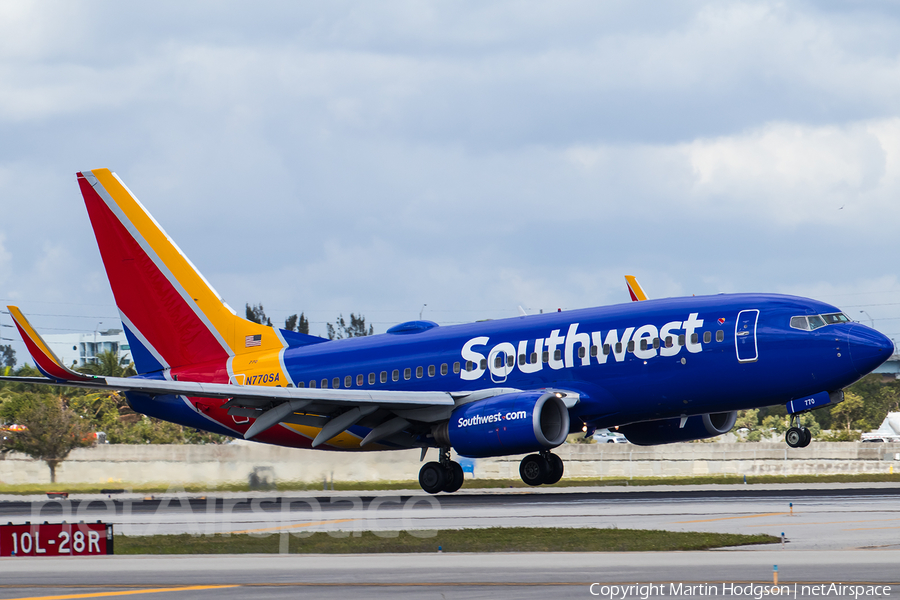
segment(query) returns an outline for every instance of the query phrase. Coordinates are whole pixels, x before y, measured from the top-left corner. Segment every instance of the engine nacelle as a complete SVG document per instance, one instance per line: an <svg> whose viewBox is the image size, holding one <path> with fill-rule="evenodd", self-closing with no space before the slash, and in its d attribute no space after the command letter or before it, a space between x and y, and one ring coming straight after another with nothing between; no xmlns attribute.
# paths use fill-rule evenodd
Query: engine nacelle
<svg viewBox="0 0 900 600"><path fill-rule="evenodd" d="M560 396L554 392L535 391L503 394L463 405L454 410L449 421L434 429L434 438L440 445L451 446L459 455L473 458L530 453L553 448L563 443L569 431L570 423L568 411Z"/></svg>
<svg viewBox="0 0 900 600"><path fill-rule="evenodd" d="M623 434L632 444L645 446L704 439L724 434L732 429L736 421L737 416L736 411L718 413L712 413L688 417L683 427L680 427L681 418L675 418L636 423L619 427L618 431Z"/></svg>

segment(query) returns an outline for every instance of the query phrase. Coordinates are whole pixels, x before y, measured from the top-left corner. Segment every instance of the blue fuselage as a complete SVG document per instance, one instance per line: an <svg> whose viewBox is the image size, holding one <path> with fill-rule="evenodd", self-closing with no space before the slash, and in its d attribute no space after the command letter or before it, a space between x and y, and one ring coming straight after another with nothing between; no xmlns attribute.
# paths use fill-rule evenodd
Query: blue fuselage
<svg viewBox="0 0 900 600"><path fill-rule="evenodd" d="M400 328L401 332L340 340L287 349L283 362L296 385L401 390L464 391L498 387L528 390L551 388L579 393L581 401L569 411L573 418L591 426L604 427L654 419L774 405L816 393L842 389L889 358L894 345L886 336L854 322L835 323L810 331L790 327L792 317L841 312L832 305L800 297L765 294L724 294L648 301L444 327L417 321Z"/></svg>

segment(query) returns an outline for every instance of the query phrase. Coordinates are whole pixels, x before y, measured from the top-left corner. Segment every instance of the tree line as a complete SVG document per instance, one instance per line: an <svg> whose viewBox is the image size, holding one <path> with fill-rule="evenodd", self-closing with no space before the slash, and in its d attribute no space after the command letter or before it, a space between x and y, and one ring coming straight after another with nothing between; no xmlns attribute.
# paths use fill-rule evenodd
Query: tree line
<svg viewBox="0 0 900 600"><path fill-rule="evenodd" d="M334 323L326 323L327 337L331 340L373 335L374 329L370 324L367 328L364 316L350 313L350 318L347 322L341 313ZM271 319L266 314L262 303L252 305L248 303L245 307L245 316L247 320L269 326L273 326ZM302 311L299 315L295 314L288 316L285 320L284 329L309 335L309 322Z"/></svg>
<svg viewBox="0 0 900 600"><path fill-rule="evenodd" d="M816 440L823 441L850 441L860 439L861 432L871 431L879 427L889 412L900 411L900 381L894 379L886 380L879 374L871 374L845 389L844 401L836 405L801 415L801 424L809 429ZM734 430L742 441L758 441L774 434L783 434L790 425L785 405L740 411Z"/></svg>

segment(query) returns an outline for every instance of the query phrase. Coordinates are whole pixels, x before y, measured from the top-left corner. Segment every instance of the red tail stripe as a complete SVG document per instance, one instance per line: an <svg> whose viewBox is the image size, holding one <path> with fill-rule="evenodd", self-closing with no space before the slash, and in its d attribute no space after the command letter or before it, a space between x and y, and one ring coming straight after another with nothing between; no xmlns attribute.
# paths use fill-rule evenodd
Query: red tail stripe
<svg viewBox="0 0 900 600"><path fill-rule="evenodd" d="M222 346L170 282L83 176L78 178L79 183L118 307L171 367L214 361L226 362L229 356ZM153 318L164 311L165 318Z"/></svg>

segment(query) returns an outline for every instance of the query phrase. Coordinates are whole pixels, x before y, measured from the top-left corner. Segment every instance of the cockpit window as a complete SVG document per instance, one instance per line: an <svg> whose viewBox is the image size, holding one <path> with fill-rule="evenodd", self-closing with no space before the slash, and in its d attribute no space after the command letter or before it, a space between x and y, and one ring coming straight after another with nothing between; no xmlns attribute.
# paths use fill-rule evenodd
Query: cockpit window
<svg viewBox="0 0 900 600"><path fill-rule="evenodd" d="M843 313L834 313L828 314L821 315L826 324L845 323L850 322L850 319Z"/></svg>
<svg viewBox="0 0 900 600"><path fill-rule="evenodd" d="M808 330L809 328L806 316L793 316L790 321L790 327L793 328L803 330Z"/></svg>
<svg viewBox="0 0 900 600"><path fill-rule="evenodd" d="M819 328L825 326L826 323L822 317L818 315L812 315L808 316L809 326L810 330L814 330Z"/></svg>
<svg viewBox="0 0 900 600"><path fill-rule="evenodd" d="M846 323L851 322L845 313L831 313L822 315L796 316L792 317L790 321L790 327L797 329L808 331L814 330L831 324Z"/></svg>

